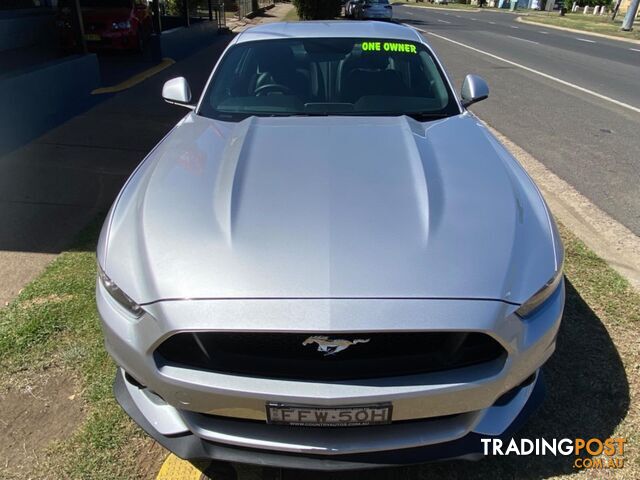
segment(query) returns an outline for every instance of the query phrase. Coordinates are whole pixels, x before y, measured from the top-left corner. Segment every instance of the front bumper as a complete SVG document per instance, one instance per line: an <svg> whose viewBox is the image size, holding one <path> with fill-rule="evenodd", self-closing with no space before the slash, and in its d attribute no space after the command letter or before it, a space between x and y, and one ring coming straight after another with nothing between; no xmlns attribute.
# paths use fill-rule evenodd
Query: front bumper
<svg viewBox="0 0 640 480"><path fill-rule="evenodd" d="M192 461L199 460L212 460L242 463L273 467L313 470L352 470L413 464L455 459L464 460L477 460L483 457L482 438L496 438L506 440L525 423L529 416L539 407L544 397L544 383L541 373L537 374L534 382L517 393L516 397L522 396L527 399L518 414L506 430L499 435L489 435L473 431L458 439L442 443L418 447L370 452L332 455L296 454L242 447L206 440L190 432L179 435L167 435L160 433L138 407L134 396L141 394L138 387L128 382L123 372L119 368L114 383L114 392L117 400L128 415L148 434L164 447L181 458ZM353 427L368 430L372 427Z"/></svg>
<svg viewBox="0 0 640 480"><path fill-rule="evenodd" d="M500 302L467 300L312 300L296 301L232 300L159 302L145 307L146 313L137 321L128 317L98 283L97 302L103 325L106 348L118 365L143 386L139 388L120 373L115 392L124 409L154 438L184 459L213 458L299 468L352 468L428 461L440 458L477 457L479 438L507 436L539 401L540 381L517 388L552 355L564 305L563 284L533 317L523 321L513 313L517 307ZM305 318L304 324L298 322L296 331L319 333L366 331L375 325L377 331L407 331L450 330L482 332L495 338L507 352L506 358L481 365L442 372L399 377L335 382L311 382L241 376L156 364L152 352L173 333L188 331L264 331L267 317L269 331L291 332L292 318ZM266 425L265 404L269 402L322 406L345 406L392 402L394 424L383 426L315 429Z"/></svg>

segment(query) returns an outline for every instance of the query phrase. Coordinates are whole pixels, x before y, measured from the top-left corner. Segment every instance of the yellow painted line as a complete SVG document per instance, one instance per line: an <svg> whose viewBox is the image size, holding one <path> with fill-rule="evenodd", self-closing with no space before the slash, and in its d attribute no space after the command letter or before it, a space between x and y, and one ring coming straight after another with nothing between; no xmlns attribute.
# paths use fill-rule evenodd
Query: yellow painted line
<svg viewBox="0 0 640 480"><path fill-rule="evenodd" d="M181 459L171 453L164 462L155 480L200 480L202 477L202 471L189 462Z"/></svg>
<svg viewBox="0 0 640 480"><path fill-rule="evenodd" d="M161 71L174 64L175 60L168 58L163 58L161 63L135 75L124 81L116 85L108 87L99 88L92 91L91 94L94 95L121 92L134 86L155 75Z"/></svg>

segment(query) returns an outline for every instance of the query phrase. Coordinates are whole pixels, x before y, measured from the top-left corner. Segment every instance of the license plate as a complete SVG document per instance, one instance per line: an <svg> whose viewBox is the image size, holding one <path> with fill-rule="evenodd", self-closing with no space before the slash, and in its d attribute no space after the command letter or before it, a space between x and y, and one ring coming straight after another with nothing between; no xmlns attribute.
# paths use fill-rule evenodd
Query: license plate
<svg viewBox="0 0 640 480"><path fill-rule="evenodd" d="M97 34L86 34L85 37L86 40L89 41L97 42L101 41L101 36Z"/></svg>
<svg viewBox="0 0 640 480"><path fill-rule="evenodd" d="M329 408L323 407L279 404L275 403L268 403L266 407L267 423L274 424L300 426L339 427L375 425L390 424L392 417L392 404L383 404Z"/></svg>

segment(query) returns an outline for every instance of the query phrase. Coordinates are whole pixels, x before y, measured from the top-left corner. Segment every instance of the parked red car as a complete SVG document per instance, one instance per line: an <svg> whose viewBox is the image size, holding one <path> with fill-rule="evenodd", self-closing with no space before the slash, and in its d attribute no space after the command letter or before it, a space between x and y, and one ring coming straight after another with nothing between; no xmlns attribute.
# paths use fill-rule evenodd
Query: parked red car
<svg viewBox="0 0 640 480"><path fill-rule="evenodd" d="M100 49L131 50L142 51L152 32L152 18L150 9L145 0L80 0L85 36L89 50L95 51ZM72 27L72 10L69 5L69 0L60 3L58 20L57 24L60 31L62 47L71 48L77 47L77 40Z"/></svg>

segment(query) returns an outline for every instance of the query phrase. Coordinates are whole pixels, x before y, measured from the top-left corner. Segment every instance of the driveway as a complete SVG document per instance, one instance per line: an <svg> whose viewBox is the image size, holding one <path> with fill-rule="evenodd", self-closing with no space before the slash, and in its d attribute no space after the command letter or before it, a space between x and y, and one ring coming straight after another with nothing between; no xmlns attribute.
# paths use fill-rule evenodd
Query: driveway
<svg viewBox="0 0 640 480"><path fill-rule="evenodd" d="M195 96L200 94L208 74L233 35L220 35L217 42L132 88L112 97L27 144L0 157L0 217L2 224L0 231L0 306L4 305L58 253L64 249L84 226L100 212L108 209L127 177L146 154L172 127L186 113L184 109L166 104L160 100L162 85L167 79L177 76L188 77Z"/></svg>

